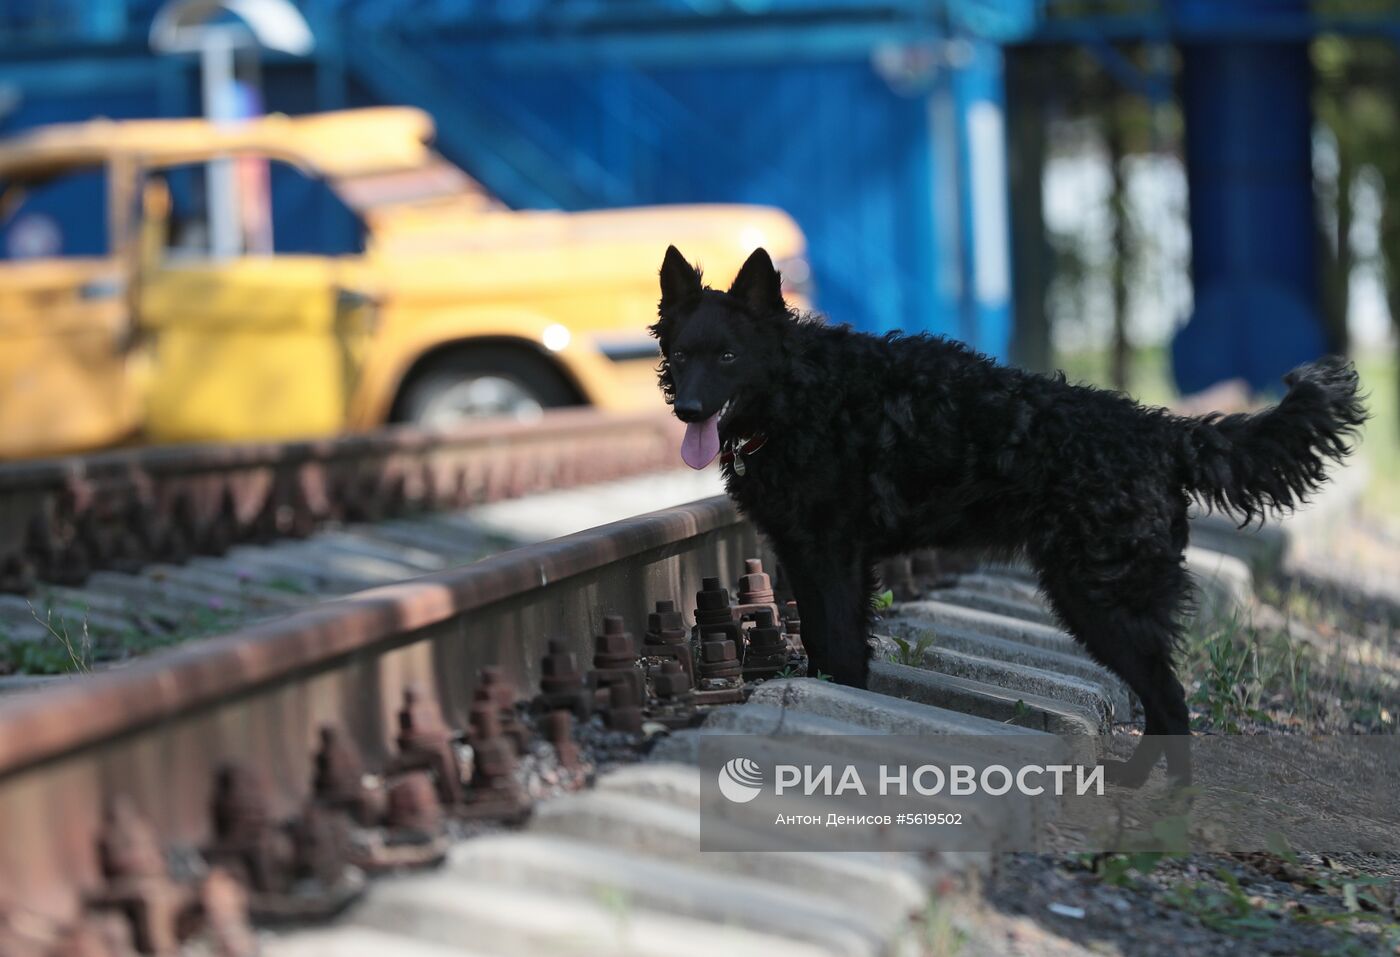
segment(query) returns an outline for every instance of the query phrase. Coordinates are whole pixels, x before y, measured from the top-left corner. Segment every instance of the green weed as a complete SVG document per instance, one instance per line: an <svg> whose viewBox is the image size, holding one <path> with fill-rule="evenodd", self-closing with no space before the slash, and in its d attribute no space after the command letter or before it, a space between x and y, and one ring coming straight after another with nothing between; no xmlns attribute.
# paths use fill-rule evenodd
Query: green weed
<svg viewBox="0 0 1400 957"><path fill-rule="evenodd" d="M917 666L922 663L925 653L935 642L935 637L930 635L919 637L915 642L896 636L892 636L892 640L898 648L898 652L890 652L887 656L888 662L909 666Z"/></svg>

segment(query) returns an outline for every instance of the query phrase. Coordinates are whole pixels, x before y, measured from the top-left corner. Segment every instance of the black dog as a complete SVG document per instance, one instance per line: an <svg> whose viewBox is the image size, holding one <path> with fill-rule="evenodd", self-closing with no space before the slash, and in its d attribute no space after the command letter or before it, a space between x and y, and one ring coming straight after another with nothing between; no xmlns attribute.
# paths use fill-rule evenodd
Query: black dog
<svg viewBox="0 0 1400 957"><path fill-rule="evenodd" d="M1366 418L1352 365L1334 357L1301 367L1285 378L1291 389L1278 406L1256 414L1186 418L1139 405L1122 395L1006 368L954 341L925 335L876 337L793 314L782 298L779 276L764 249L754 251L726 293L705 287L698 272L671 246L661 268L660 320L651 328L661 346L660 386L687 429L681 456L700 469L721 453L728 493L772 544L799 606L811 665L847 685L865 686L868 669L868 630L876 560L922 547L973 548L1028 558L1052 607L1068 631L1136 693L1145 709L1147 734L1129 762L1110 768L1112 781L1139 786L1165 749L1172 778L1190 781L1185 742L1167 750L1164 735L1189 735L1188 710L1172 661L1191 584L1183 563L1191 498L1251 520L1294 506L1325 481L1324 465L1350 453L1349 441Z"/></svg>

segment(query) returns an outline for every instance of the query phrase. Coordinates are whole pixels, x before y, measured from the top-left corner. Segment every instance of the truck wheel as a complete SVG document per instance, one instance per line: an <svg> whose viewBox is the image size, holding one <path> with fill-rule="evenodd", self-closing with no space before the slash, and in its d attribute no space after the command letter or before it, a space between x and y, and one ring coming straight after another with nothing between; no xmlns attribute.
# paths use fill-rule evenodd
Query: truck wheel
<svg viewBox="0 0 1400 957"><path fill-rule="evenodd" d="M483 348L468 352L454 353L434 361L414 377L396 403L395 420L422 426L443 426L473 419L497 417L528 419L538 417L544 409L577 404L579 397L561 375L544 360L511 349Z"/></svg>

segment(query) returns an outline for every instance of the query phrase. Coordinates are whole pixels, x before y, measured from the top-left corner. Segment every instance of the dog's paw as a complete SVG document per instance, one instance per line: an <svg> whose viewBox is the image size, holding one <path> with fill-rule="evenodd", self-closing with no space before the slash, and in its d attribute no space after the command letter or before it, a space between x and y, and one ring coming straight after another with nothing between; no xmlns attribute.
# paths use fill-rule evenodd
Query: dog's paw
<svg viewBox="0 0 1400 957"><path fill-rule="evenodd" d="M1141 762L1110 760L1105 760L1100 764L1104 768L1106 784L1131 789L1138 789L1142 787L1149 776L1153 765Z"/></svg>

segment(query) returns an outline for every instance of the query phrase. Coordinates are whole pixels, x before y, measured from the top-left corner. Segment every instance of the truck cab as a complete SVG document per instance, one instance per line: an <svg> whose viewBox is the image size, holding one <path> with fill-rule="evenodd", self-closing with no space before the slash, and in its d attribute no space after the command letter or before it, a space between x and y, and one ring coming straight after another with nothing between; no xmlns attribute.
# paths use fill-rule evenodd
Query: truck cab
<svg viewBox="0 0 1400 957"><path fill-rule="evenodd" d="M38 456L124 443L301 438L367 429L395 421L435 427L478 416L532 417L549 406L580 405L632 411L661 406L655 379L656 349L645 329L656 313L656 269L670 242L720 275L732 274L755 245L765 245L779 262L794 302L804 304L808 276L803 235L786 213L758 206L678 206L574 212L510 210L431 148L432 122L412 108L374 108L296 117L273 115L224 126L193 119L92 122L35 129L0 145L0 457ZM238 236L233 249L209 237L209 168L221 162L238 184ZM312 201L334 206L333 253L306 241L306 223ZM52 210L81 211L68 229Z"/></svg>

